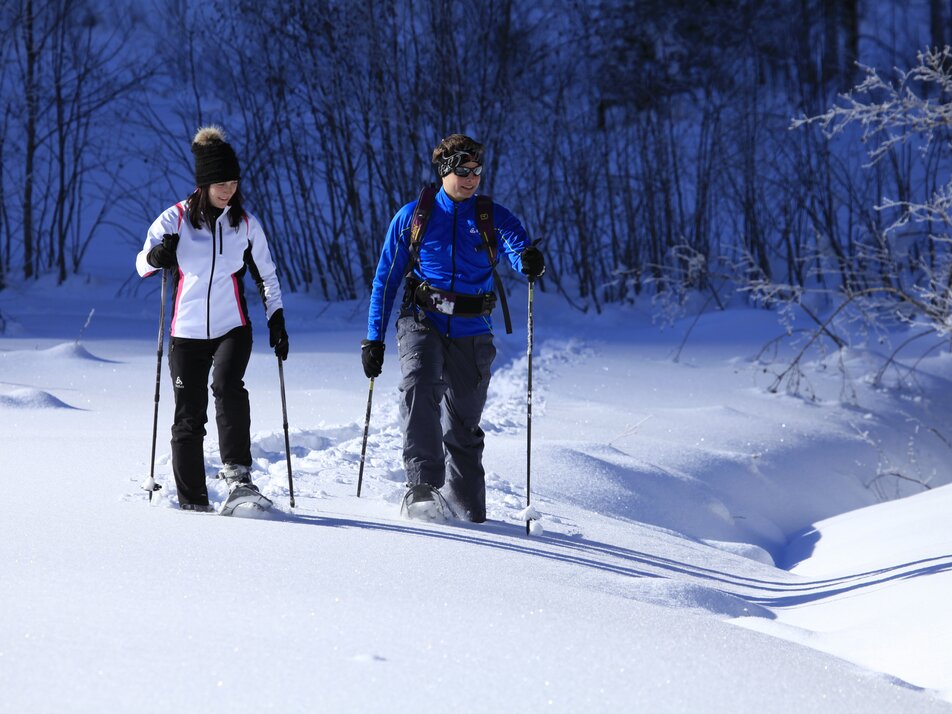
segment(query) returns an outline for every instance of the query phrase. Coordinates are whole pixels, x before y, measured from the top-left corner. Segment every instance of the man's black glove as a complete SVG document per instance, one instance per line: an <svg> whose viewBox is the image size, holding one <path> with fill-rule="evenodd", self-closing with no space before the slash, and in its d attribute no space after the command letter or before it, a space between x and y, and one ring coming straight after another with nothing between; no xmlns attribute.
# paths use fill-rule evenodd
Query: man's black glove
<svg viewBox="0 0 952 714"><path fill-rule="evenodd" d="M179 236L176 232L172 234L164 234L162 243L155 246L151 249L147 255L147 262L155 268L166 269L174 268L177 264L177 258L176 253Z"/></svg>
<svg viewBox="0 0 952 714"><path fill-rule="evenodd" d="M289 342L288 335L285 328L285 321L283 313L283 308L278 308L268 321L269 335L269 344L273 348L275 353L282 361L287 359L289 351Z"/></svg>
<svg viewBox="0 0 952 714"><path fill-rule="evenodd" d="M380 375L384 359L385 344L379 340L370 340L364 339L361 343L361 356L363 368L366 376L371 379Z"/></svg>
<svg viewBox="0 0 952 714"><path fill-rule="evenodd" d="M530 280L535 279L544 274L545 270L544 258L542 252L534 245L530 245L521 253L522 267L522 273L528 276Z"/></svg>

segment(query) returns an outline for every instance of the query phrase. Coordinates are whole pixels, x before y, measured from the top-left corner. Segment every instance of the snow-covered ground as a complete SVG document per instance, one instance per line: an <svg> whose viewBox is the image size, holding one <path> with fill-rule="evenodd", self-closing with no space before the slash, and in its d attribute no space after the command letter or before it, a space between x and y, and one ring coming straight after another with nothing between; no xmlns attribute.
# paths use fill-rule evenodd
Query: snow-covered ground
<svg viewBox="0 0 952 714"><path fill-rule="evenodd" d="M278 371L264 335L260 306L253 305L259 338L246 380L252 398L255 480L277 505L270 515L232 519L178 511L169 463L170 392L164 363L156 475L164 488L152 506L138 484L149 474L159 280L117 298L117 282L75 279L61 289L40 283L0 292L7 329L0 337L0 564L0 712L414 711L891 712L952 711L952 516L949 460L952 354L931 353L899 389L892 373L878 390L867 379L879 362L862 348L807 364L802 385L816 400L767 392L774 375L751 360L781 329L774 313L737 309L660 329L638 310L613 309L600 316L575 313L556 297L536 292L532 482L542 533L525 535L526 421L525 290L512 291L515 335L496 337L499 354L486 417L489 520L485 525L411 523L397 514L403 490L395 393L398 365L392 343L376 386L362 498L355 493L368 384L358 362L366 304L328 304L290 295L287 308L292 353L285 367L296 507L289 507ZM212 409L205 459L210 476L219 466ZM213 500L220 502L224 491L210 480Z"/></svg>

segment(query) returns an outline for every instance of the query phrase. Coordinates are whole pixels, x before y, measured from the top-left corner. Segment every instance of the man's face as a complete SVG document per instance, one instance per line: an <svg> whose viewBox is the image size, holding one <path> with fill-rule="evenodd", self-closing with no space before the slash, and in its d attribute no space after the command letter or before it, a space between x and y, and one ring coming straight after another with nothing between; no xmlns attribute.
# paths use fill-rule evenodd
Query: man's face
<svg viewBox="0 0 952 714"><path fill-rule="evenodd" d="M472 170L480 168L480 164L471 161L463 164L442 178L444 190L451 199L458 202L471 198L476 192L482 178ZM466 176L459 176L457 172L469 174Z"/></svg>

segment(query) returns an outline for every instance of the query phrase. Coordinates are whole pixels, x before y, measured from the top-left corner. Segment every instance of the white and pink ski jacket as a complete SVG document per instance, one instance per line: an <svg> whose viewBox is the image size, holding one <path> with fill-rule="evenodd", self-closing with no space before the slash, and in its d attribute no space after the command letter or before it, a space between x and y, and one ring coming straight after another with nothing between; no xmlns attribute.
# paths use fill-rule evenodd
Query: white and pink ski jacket
<svg viewBox="0 0 952 714"><path fill-rule="evenodd" d="M213 339L249 322L243 287L243 277L246 270L250 270L264 302L267 319L282 307L281 291L266 236L258 220L248 213L237 228L232 228L228 220L228 206L217 220L213 233L208 227L194 229L185 214L185 204L181 202L165 210L150 227L143 248L137 255L136 268L140 276L145 277L158 271L146 261L149 251L161 242L165 233L178 233L180 237L177 248L178 267L171 270L173 298L173 305L170 334L175 337L199 339Z"/></svg>

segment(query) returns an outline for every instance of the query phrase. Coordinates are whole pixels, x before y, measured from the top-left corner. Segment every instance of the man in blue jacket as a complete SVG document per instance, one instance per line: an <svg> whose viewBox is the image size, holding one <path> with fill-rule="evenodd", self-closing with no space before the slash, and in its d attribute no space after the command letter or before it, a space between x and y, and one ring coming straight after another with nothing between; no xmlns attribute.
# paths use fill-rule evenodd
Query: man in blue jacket
<svg viewBox="0 0 952 714"><path fill-rule="evenodd" d="M442 511L439 489L448 484L452 496L471 522L484 522L486 515L484 470L482 464L484 433L480 426L495 354L491 313L497 299L493 291L494 262L504 258L532 281L545 271L543 255L531 244L520 221L505 207L491 202L493 236L482 235L477 217L477 193L483 170L483 146L465 135L453 134L442 140L431 155L442 184L426 214L418 241L411 241L418 201L403 206L391 221L374 278L368 318L367 339L362 341L362 362L366 377L375 378L383 370L385 329L398 293L402 299L397 321L397 342L402 373L400 406L404 439L403 456L408 488L402 507L411 517L432 517Z"/></svg>

